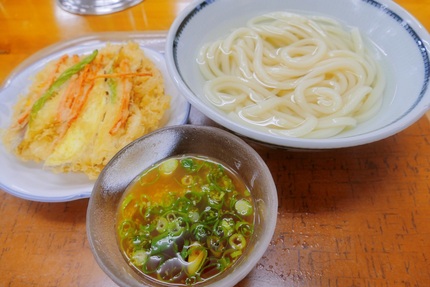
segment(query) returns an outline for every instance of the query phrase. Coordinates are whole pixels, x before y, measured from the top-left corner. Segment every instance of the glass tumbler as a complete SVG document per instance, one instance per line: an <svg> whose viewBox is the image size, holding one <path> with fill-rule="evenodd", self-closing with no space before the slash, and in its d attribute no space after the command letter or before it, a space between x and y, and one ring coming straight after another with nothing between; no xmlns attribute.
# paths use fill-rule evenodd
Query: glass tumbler
<svg viewBox="0 0 430 287"><path fill-rule="evenodd" d="M64 10L71 13L75 14L88 15L100 15L112 13L117 12L138 4L144 0L57 0L57 4Z"/></svg>

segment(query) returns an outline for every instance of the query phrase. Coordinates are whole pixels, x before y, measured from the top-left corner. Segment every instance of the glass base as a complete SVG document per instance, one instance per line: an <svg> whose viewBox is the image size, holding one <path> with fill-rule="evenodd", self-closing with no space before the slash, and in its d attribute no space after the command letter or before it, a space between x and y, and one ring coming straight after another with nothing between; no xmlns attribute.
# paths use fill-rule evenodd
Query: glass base
<svg viewBox="0 0 430 287"><path fill-rule="evenodd" d="M108 14L116 12L121 11L128 8L138 4L144 0L57 0L57 4L64 10L71 13L75 14L88 15L99 15Z"/></svg>

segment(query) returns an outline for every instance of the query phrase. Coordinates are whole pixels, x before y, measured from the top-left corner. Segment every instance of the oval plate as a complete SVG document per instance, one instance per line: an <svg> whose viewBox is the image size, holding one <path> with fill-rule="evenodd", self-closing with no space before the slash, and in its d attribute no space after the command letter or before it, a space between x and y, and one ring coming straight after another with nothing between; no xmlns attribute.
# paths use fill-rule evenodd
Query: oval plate
<svg viewBox="0 0 430 287"><path fill-rule="evenodd" d="M74 39L52 45L32 55L13 71L0 91L0 130L5 129L9 126L13 111L13 107L21 95L25 94L31 83L32 76L42 69L46 63L65 54L81 54L88 53L109 43L124 43L131 40L137 42L145 52L147 57L151 59L161 71L164 77L166 91L171 97L171 107L169 111L169 118L164 126L181 125L187 122L190 110L190 106L186 99L180 95L167 72L164 56L165 33L161 32L145 33L102 33ZM47 202L65 202L90 197L95 180L89 180L85 174L75 173L54 173L48 170L44 170L42 163L23 162L14 155L8 152L2 144L0 144L0 189L20 198L36 201Z"/></svg>

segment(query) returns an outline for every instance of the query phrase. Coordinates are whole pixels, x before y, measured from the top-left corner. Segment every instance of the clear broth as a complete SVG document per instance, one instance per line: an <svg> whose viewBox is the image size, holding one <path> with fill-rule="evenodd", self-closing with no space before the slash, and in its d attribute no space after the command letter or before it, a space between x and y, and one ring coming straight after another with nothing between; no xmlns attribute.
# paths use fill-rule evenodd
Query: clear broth
<svg viewBox="0 0 430 287"><path fill-rule="evenodd" d="M122 253L132 266L141 274L160 283L183 285L194 285L208 280L220 274L235 263L249 244L254 227L254 203L249 190L241 178L227 166L209 158L192 155L183 155L167 159L148 168L132 182L123 195L119 208L116 227L119 245Z"/></svg>

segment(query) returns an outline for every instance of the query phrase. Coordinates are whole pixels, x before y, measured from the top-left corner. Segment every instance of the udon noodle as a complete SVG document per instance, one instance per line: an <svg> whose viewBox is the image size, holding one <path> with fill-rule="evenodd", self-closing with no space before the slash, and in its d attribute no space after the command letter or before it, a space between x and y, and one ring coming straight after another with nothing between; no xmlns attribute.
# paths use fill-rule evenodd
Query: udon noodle
<svg viewBox="0 0 430 287"><path fill-rule="evenodd" d="M222 39L203 45L197 59L202 74L207 80L204 89L205 97L214 105L235 119L253 127L273 134L292 137L325 138L334 136L347 129L353 128L359 123L369 119L377 113L382 103L382 96L385 85L385 78L380 66L367 49L358 28L353 27L347 30L343 25L333 19L324 17L306 16L284 12L275 12L251 19L246 26L236 29Z"/></svg>

